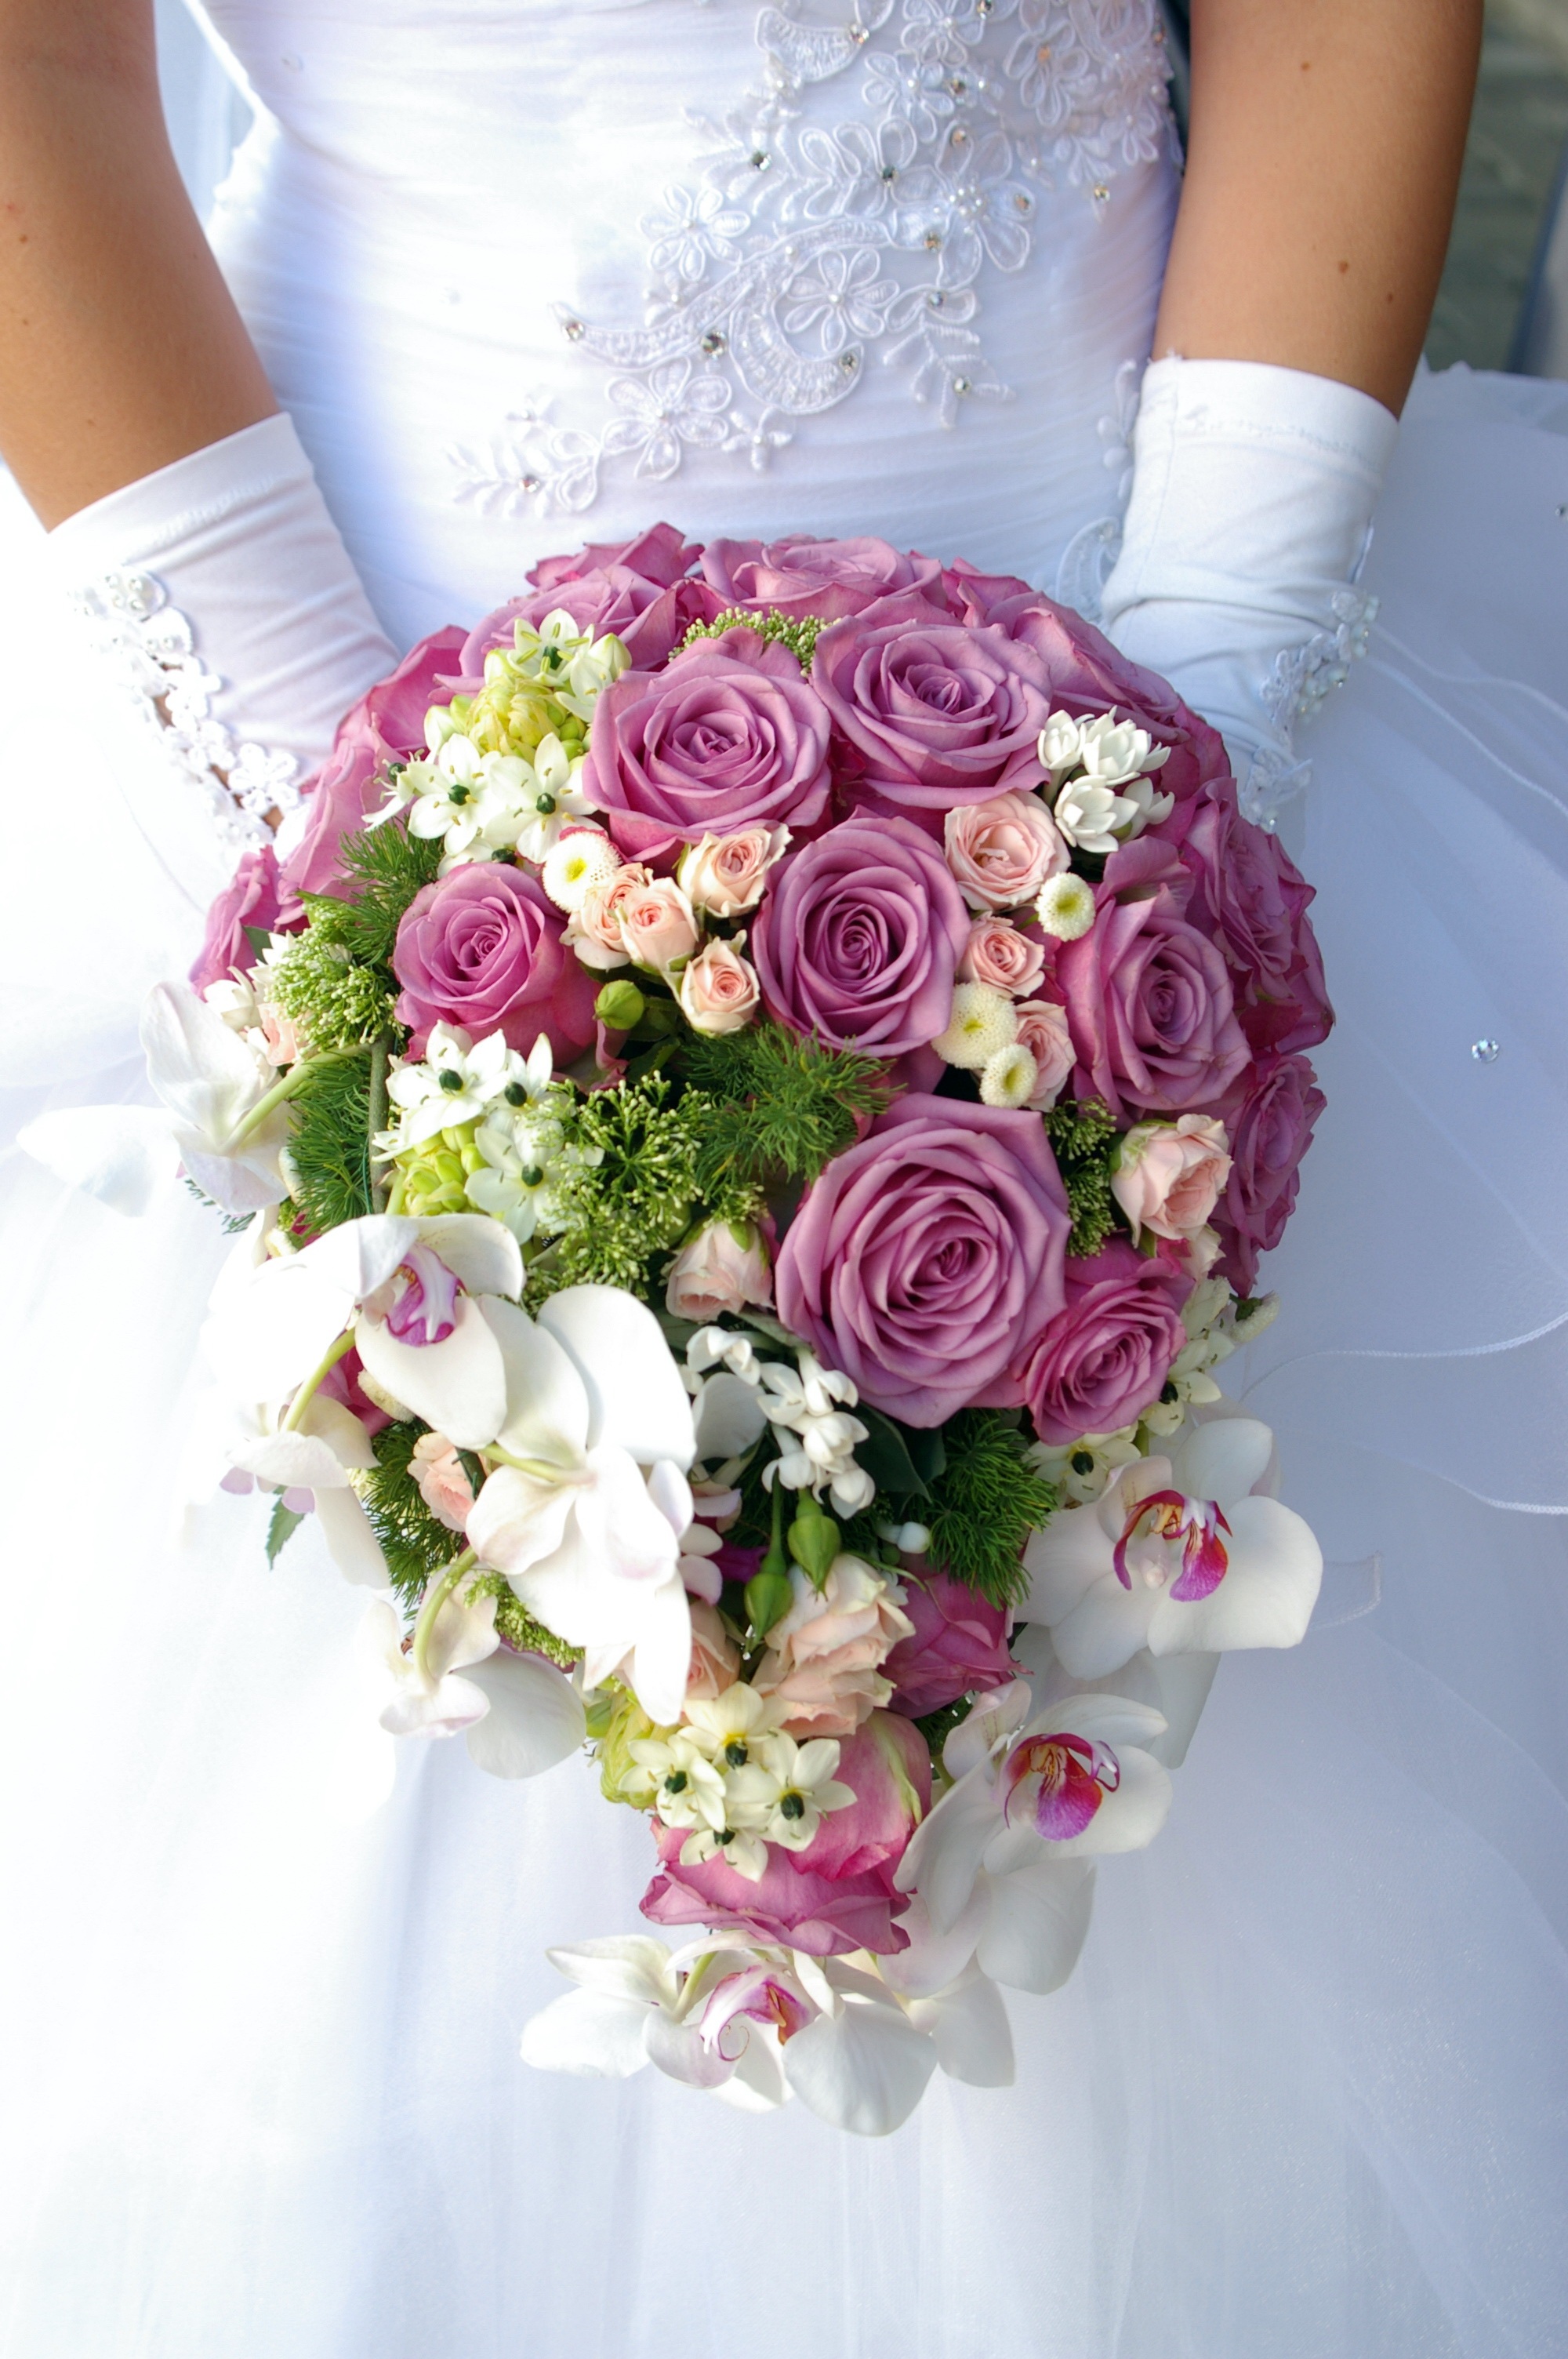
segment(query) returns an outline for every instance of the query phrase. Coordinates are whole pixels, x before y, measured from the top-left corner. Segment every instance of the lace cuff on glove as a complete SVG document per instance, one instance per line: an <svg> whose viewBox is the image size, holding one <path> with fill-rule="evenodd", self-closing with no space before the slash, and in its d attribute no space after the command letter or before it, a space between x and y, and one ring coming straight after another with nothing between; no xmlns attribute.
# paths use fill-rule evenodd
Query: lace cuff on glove
<svg viewBox="0 0 1568 2359"><path fill-rule="evenodd" d="M1294 757L1293 725L1316 707L1362 649L1376 603L1354 588L1370 540L1371 518L1398 429L1393 416L1369 396L1333 381L1271 365L1242 362L1161 359L1146 371L1134 440L1135 472L1121 551L1103 592L1104 629L1122 652L1170 679L1186 701L1221 731L1237 763L1248 815L1271 826L1282 803L1307 782L1308 767Z"/></svg>
<svg viewBox="0 0 1568 2359"><path fill-rule="evenodd" d="M279 414L119 490L70 517L49 537L56 574L127 688L134 691L189 786L177 814L139 814L177 871L205 870L220 847L227 868L243 846L265 840L298 804L301 780L324 758L342 714L396 659L371 609L289 419Z"/></svg>

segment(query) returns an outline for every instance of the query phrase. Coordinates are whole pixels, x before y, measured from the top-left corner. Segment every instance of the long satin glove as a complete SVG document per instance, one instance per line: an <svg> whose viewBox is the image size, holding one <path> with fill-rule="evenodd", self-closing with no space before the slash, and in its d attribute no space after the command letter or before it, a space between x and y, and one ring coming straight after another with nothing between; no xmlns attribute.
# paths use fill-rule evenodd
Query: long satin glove
<svg viewBox="0 0 1568 2359"><path fill-rule="evenodd" d="M304 777L324 758L341 716L396 660L373 614L289 419L279 415L250 427L102 499L57 527L47 542L56 573L124 685L136 692L158 756L118 764L118 782L157 859L195 908L202 909L231 875L241 851L281 829L285 842Z"/></svg>
<svg viewBox="0 0 1568 2359"><path fill-rule="evenodd" d="M1146 370L1134 440L1134 477L1120 553L1102 593L1103 628L1122 652L1171 679L1186 701L1222 732L1236 766L1248 814L1271 826L1282 803L1306 781L1307 766L1296 758L1294 729L1345 675L1362 647L1376 604L1354 588L1370 539L1371 519L1398 430L1396 419L1372 397L1337 382L1276 366L1244 362L1161 359Z"/></svg>

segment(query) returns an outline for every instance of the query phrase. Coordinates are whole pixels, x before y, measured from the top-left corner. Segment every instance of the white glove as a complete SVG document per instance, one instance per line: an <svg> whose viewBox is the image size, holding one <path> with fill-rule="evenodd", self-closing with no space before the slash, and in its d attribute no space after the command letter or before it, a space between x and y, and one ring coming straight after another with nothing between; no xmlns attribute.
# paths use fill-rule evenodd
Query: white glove
<svg viewBox="0 0 1568 2359"><path fill-rule="evenodd" d="M1120 554L1103 590L1105 632L1126 655L1169 679L1190 706L1222 732L1236 764L1248 814L1271 825L1281 802L1305 782L1308 768L1293 756L1293 723L1315 709L1363 647L1376 603L1353 588L1370 541L1371 519L1398 429L1395 417L1369 396L1332 380L1260 363L1169 359L1153 362L1145 373L1134 441L1135 472Z"/></svg>
<svg viewBox="0 0 1568 2359"><path fill-rule="evenodd" d="M55 528L47 544L58 577L157 733L158 759L128 758L116 766L119 785L159 860L190 900L202 908L228 879L241 849L268 837L298 806L300 783L329 752L337 723L367 689L395 668L395 653L376 621L289 419L279 414L215 443L98 501Z"/></svg>

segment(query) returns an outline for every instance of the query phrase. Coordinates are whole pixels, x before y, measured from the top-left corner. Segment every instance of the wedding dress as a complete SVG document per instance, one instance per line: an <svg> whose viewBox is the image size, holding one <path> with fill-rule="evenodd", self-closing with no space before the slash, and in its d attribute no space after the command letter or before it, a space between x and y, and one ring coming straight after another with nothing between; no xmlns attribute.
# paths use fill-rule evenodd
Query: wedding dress
<svg viewBox="0 0 1568 2359"><path fill-rule="evenodd" d="M197 1325L225 1244L209 1212L176 1194L134 1229L14 1154L5 1165L6 1659L2 2341L20 2359L1541 2359L1562 2348L1568 2003L1568 1249L1560 1205L1568 1144L1568 788L1561 621L1568 591L1568 389L1456 372L1417 385L1343 646L1314 649L1289 693L1324 684L1366 624L1368 648L1300 740L1313 775L1281 821L1310 876L1340 1022L1320 1061L1328 1099L1293 1227L1267 1270L1285 1311L1233 1384L1279 1431L1287 1488L1332 1560L1314 1627L1301 1649L1225 1663L1158 1844L1106 1868L1087 1952L1065 1990L1013 2003L1018 2084L1004 2093L938 2081L907 2126L876 2145L838 2136L801 2108L743 2117L651 2073L604 2084L531 2073L516 2057L521 2023L558 1990L544 1945L635 1928L647 1838L575 1760L524 1786L488 1780L451 1745L386 1750L353 1685L354 1596L306 1528L269 1572L254 1501L175 1513ZM212 218L213 241L383 622L396 643L494 605L542 554L674 517L689 535L868 532L1026 576L1091 605L1113 554L1176 178L1154 7L1136 0L836 0L793 13L741 0L209 1L210 29L257 113ZM44 595L22 520L8 527L5 616L13 807L27 832L4 887L5 1075L12 1109L135 1093L135 1007L144 983L185 969L228 861L201 799L110 700Z"/></svg>

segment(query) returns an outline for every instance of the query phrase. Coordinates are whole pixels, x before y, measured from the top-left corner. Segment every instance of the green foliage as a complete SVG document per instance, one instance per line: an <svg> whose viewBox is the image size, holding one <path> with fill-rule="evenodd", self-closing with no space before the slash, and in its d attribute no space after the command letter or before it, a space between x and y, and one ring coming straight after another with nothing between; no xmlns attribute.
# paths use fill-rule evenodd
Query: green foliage
<svg viewBox="0 0 1568 2359"><path fill-rule="evenodd" d="M269 1568L275 1565L282 1549L305 1518L304 1514L286 1506L283 1495L279 1494L275 1499L269 1522L265 1543L266 1559Z"/></svg>
<svg viewBox="0 0 1568 2359"><path fill-rule="evenodd" d="M358 1053L331 1057L306 1071L290 1102L292 1124L287 1151L288 1175L296 1205L313 1231L319 1234L375 1210L371 1158L373 1049L367 1048Z"/></svg>
<svg viewBox="0 0 1568 2359"><path fill-rule="evenodd" d="M756 1187L780 1176L807 1182L856 1138L859 1119L880 1113L885 1103L886 1068L873 1060L825 1048L770 1022L725 1036L695 1037L682 1047L682 1072L713 1101L703 1123L697 1174L700 1191L711 1199L730 1178Z"/></svg>
<svg viewBox="0 0 1568 2359"><path fill-rule="evenodd" d="M856 1461L876 1484L879 1491L908 1501L927 1497L930 1484L946 1468L946 1448L941 1429L910 1429L862 1401L854 1413L868 1429L868 1440L856 1447Z"/></svg>
<svg viewBox="0 0 1568 2359"><path fill-rule="evenodd" d="M415 1420L392 1423L373 1437L372 1446L377 1463L359 1479L356 1488L386 1560L391 1583L406 1608L411 1610L431 1577L440 1572L462 1549L461 1539L440 1523L425 1503L409 1466L413 1450L426 1428Z"/></svg>
<svg viewBox="0 0 1568 2359"><path fill-rule="evenodd" d="M312 1051L351 1047L367 1042L391 1027L395 995L376 968L355 962L346 943L333 937L330 927L313 923L292 944L272 972L272 994L278 1006L296 1022Z"/></svg>
<svg viewBox="0 0 1568 2359"><path fill-rule="evenodd" d="M967 1694L917 1720L914 1724L925 1737L934 1763L940 1763L946 1736L969 1715L970 1701Z"/></svg>
<svg viewBox="0 0 1568 2359"><path fill-rule="evenodd" d="M312 930L342 946L356 963L384 967L389 963L400 919L417 893L437 878L442 855L442 842L413 837L402 819L344 834L338 853L344 881L340 894L331 896L304 895Z"/></svg>
<svg viewBox="0 0 1568 2359"><path fill-rule="evenodd" d="M1068 1251L1076 1257L1090 1257L1098 1253L1121 1223L1111 1188L1112 1158L1119 1139L1115 1123L1102 1102L1093 1099L1078 1102L1065 1102L1046 1111L1043 1119L1067 1193L1073 1223Z"/></svg>
<svg viewBox="0 0 1568 2359"><path fill-rule="evenodd" d="M1027 1592L1028 1581L1020 1559L1029 1533L1042 1526L1056 1506L1056 1490L1030 1464L1025 1433L1003 1411L978 1408L962 1411L943 1428L946 1465L929 1485L929 1498L921 1514L931 1534L930 1560L998 1605L1016 1604Z"/></svg>
<svg viewBox="0 0 1568 2359"><path fill-rule="evenodd" d="M579 1103L571 1125L571 1143L581 1148L599 1150L600 1160L570 1175L568 1233L535 1273L551 1290L579 1283L600 1283L645 1295L650 1289L648 1263L677 1247L691 1225L698 1197L697 1165L704 1141L712 1135L712 1108L691 1094L674 1104L670 1083L662 1074L651 1073L617 1090L594 1092Z"/></svg>
<svg viewBox="0 0 1568 2359"><path fill-rule="evenodd" d="M504 1640L518 1650L540 1655L568 1670L582 1658L583 1649L568 1644L536 1620L518 1600L503 1573L484 1571L467 1586L464 1593L470 1602L490 1594L496 1598L496 1626Z"/></svg>
<svg viewBox="0 0 1568 2359"><path fill-rule="evenodd" d="M785 616L774 608L762 615L741 608L726 608L709 623L693 623L682 642L683 649L704 638L716 638L735 628L746 628L764 642L784 644L795 655L803 671L810 671L817 638L827 625L825 618L810 616L796 619Z"/></svg>

